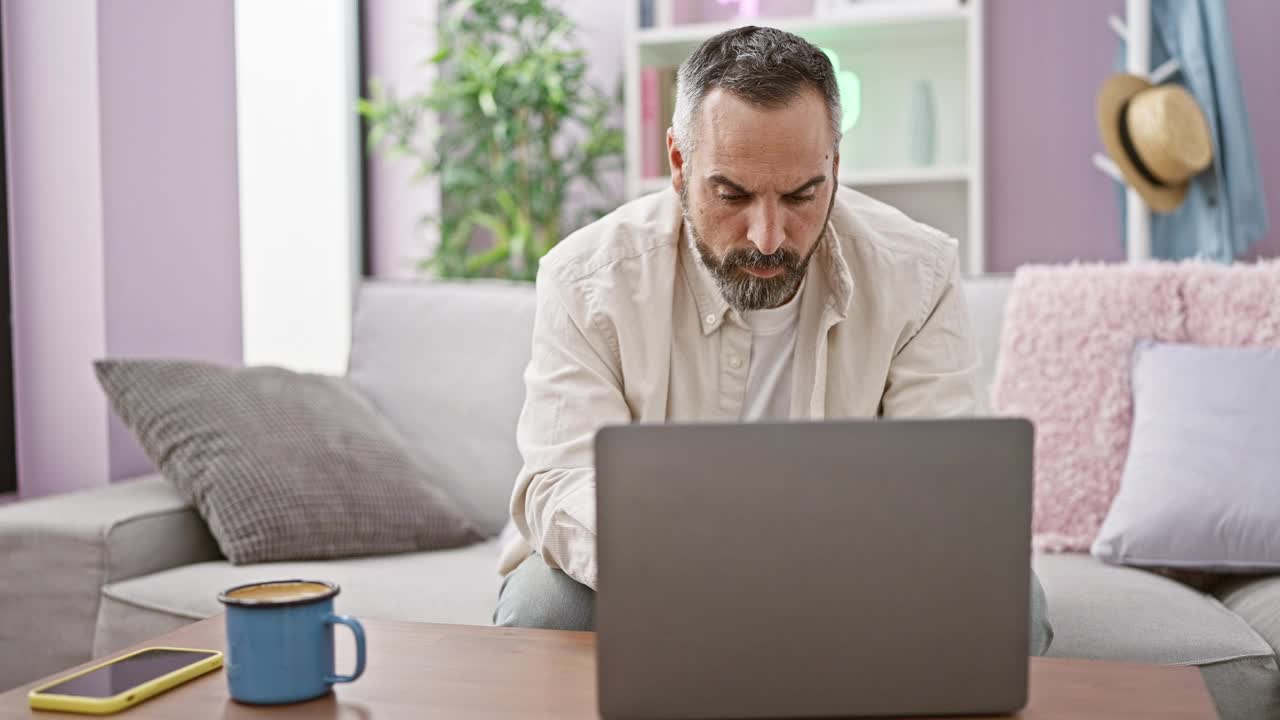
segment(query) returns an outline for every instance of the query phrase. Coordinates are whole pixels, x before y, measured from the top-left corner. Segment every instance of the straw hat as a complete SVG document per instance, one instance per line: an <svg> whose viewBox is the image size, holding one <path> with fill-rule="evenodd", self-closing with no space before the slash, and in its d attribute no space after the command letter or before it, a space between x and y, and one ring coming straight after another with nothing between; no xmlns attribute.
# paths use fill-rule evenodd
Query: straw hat
<svg viewBox="0 0 1280 720"><path fill-rule="evenodd" d="M1106 150L1126 180L1153 210L1166 213L1175 210L1186 195L1191 178L1208 167L1212 161L1213 149L1207 122L1198 104L1186 89L1176 84L1154 86L1144 78L1128 74L1119 74L1107 79L1099 93L1096 104L1098 127Z"/></svg>

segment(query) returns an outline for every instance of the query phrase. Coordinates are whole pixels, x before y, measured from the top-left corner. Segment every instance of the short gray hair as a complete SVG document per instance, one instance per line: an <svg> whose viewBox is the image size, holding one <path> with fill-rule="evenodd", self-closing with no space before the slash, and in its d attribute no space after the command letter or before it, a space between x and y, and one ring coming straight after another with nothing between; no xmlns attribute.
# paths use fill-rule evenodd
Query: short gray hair
<svg viewBox="0 0 1280 720"><path fill-rule="evenodd" d="M718 87L751 104L768 109L781 108L809 88L817 90L826 103L833 137L837 146L841 137L841 108L837 81L831 61L822 50L797 35L769 27L744 26L723 32L706 40L680 65L677 77L677 95L672 122L676 143L684 153L692 153L695 143L697 116L704 98L713 89Z"/></svg>

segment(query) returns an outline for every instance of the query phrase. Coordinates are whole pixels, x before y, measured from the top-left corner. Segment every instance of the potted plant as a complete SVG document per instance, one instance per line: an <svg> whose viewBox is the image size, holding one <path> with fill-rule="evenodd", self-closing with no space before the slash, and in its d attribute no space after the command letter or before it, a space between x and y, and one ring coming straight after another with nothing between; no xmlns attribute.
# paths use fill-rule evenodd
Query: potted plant
<svg viewBox="0 0 1280 720"><path fill-rule="evenodd" d="M539 259L568 232L617 206L616 191L602 181L602 174L621 167L624 136L610 121L610 110L621 105L587 82L585 51L573 43L574 22L548 0L449 0L442 6L438 51L427 61L439 71L428 92L401 98L375 82L370 97L360 100L359 110L369 123L369 146L415 161L418 178L433 176L440 180L441 213L424 219L440 226L438 250L420 265L441 277L535 279ZM601 201L566 218L568 196L575 183L588 185ZM434 136L425 147L418 139L424 118L436 118Z"/></svg>

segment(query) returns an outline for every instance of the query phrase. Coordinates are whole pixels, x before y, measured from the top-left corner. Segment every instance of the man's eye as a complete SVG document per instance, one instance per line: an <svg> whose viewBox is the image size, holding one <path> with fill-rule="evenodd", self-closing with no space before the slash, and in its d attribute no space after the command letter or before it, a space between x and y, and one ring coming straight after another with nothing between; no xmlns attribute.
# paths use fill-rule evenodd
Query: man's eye
<svg viewBox="0 0 1280 720"><path fill-rule="evenodd" d="M728 202L740 202L745 200L749 197L744 194L719 194L719 199Z"/></svg>
<svg viewBox="0 0 1280 720"><path fill-rule="evenodd" d="M786 196L787 201L794 204L800 204L812 201L816 198L816 193L798 196Z"/></svg>

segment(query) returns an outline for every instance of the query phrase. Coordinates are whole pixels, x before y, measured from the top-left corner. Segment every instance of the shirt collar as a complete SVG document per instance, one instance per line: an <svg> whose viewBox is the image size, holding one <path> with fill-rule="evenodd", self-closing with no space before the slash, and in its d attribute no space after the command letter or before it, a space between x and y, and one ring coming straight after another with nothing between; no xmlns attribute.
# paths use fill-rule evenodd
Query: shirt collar
<svg viewBox="0 0 1280 720"><path fill-rule="evenodd" d="M724 319L725 314L732 310L694 248L694 244L682 221L677 229L679 250L686 281L692 292L698 314L699 324L704 335L709 335L718 329Z"/></svg>

